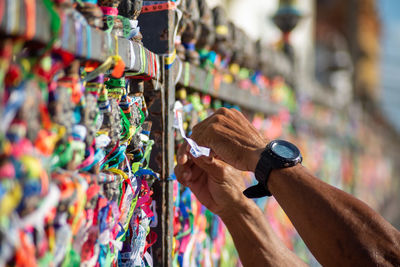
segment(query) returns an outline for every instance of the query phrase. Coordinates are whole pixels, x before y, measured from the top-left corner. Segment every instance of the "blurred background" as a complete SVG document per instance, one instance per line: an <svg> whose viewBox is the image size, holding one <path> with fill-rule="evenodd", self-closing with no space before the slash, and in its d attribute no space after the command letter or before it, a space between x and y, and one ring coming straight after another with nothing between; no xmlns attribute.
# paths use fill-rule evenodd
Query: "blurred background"
<svg viewBox="0 0 400 267"><path fill-rule="evenodd" d="M135 265L153 262L155 266L241 266L234 244L221 219L202 206L189 189L177 182L172 173L175 151L197 123L222 107L239 109L267 139L284 139L295 143L302 152L304 165L320 179L361 199L400 230L400 53L400 0L162 0L101 0L78 0L0 1L0 32L5 38L0 43L0 111L5 119L0 121L0 149L4 153L0 166L5 177L0 185L0 249L0 266L22 259L30 261L23 266L48 265L53 261L68 266L84 261L86 265L120 261L127 264L136 256ZM285 244L311 266L319 266L273 196L255 200L274 230ZM172 130L173 114L182 120L180 132ZM248 186L255 182L254 174L244 172ZM40 214L39 223L30 225L33 214ZM111 35L133 41L113 42ZM121 77L126 60L131 71ZM128 178L142 185L135 191ZM57 199L45 213L50 197ZM101 66L87 60L92 58L104 62ZM101 146L93 142L96 132L100 140ZM123 60L112 55L119 52ZM24 40L8 38L16 35ZM181 109L172 111L173 104ZM80 95L84 85L86 94Z"/></svg>
<svg viewBox="0 0 400 267"><path fill-rule="evenodd" d="M400 0L273 0L269 1L249 0L208 0L210 7L221 5L225 7L229 19L246 31L248 38L266 43L277 49L285 50L285 37L293 50L285 51L292 59L296 79L293 86L296 96L296 110L289 121L296 130L294 139L304 152L305 165L322 179L360 198L380 213L398 229L400 229L400 177L400 92L399 88L400 80ZM260 203L272 225L284 241L311 265L319 266L297 235L288 220L275 201L271 199ZM282 34L273 18L284 8L289 8L291 13L300 18L294 30L286 37ZM290 130L281 130L275 135L290 138Z"/></svg>
<svg viewBox="0 0 400 267"><path fill-rule="evenodd" d="M381 23L380 45L381 55L380 62L381 84L382 95L381 96L381 106L390 121L391 121L398 131L400 131L400 92L398 88L400 81L398 74L400 67L400 55L399 51L400 43L400 2L395 0L382 0L377 2L378 6L379 15Z"/></svg>

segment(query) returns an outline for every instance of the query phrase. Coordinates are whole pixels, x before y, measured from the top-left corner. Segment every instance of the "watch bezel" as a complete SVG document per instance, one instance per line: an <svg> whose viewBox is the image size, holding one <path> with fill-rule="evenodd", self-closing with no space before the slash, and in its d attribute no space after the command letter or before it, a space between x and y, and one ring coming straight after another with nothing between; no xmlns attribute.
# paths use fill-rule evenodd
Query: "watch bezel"
<svg viewBox="0 0 400 267"><path fill-rule="evenodd" d="M293 144L287 141L283 140L273 140L267 145L261 155L254 172L256 180L259 182L257 185L247 188L243 193L249 198L257 198L272 195L268 188L268 182L270 174L273 169L278 169L290 167L294 166L302 162L302 158L300 150ZM287 158L281 156L272 150L273 146L278 144L283 145L290 148L296 156L295 157Z"/></svg>
<svg viewBox="0 0 400 267"><path fill-rule="evenodd" d="M267 150L266 148L265 152L269 153L272 157L278 160L281 164L278 164L281 166L273 166L274 168L285 167L293 166L297 164L302 162L302 158L300 150L293 144L287 141L283 140L272 140L267 146ZM290 149L295 155L294 157L287 158L282 156L278 154L273 149L274 145L275 146L278 145L284 146Z"/></svg>

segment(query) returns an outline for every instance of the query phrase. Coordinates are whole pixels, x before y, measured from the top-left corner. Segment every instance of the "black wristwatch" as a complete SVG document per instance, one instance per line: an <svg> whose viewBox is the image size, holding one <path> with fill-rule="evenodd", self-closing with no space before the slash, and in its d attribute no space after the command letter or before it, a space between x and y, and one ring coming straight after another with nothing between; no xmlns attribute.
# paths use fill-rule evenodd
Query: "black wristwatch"
<svg viewBox="0 0 400 267"><path fill-rule="evenodd" d="M290 142L282 140L274 140L267 145L265 149L262 153L255 170L255 178L259 183L246 189L243 193L246 197L251 198L258 198L266 196L271 196L270 192L267 185L270 173L274 169L278 169L290 167L302 162L302 156L298 148Z"/></svg>

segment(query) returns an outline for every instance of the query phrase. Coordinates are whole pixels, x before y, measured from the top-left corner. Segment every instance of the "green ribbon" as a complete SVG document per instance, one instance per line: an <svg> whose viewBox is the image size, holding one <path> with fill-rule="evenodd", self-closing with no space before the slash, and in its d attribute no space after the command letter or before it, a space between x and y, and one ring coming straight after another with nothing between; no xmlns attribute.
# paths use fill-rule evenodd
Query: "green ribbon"
<svg viewBox="0 0 400 267"><path fill-rule="evenodd" d="M114 64L114 60L112 57L108 57L100 66L91 72L87 74L88 75L81 79L81 82L88 81L92 80L96 78L101 74L104 73L112 67L112 64ZM109 37L109 34L105 35ZM111 52L109 53L112 53L112 49Z"/></svg>
<svg viewBox="0 0 400 267"><path fill-rule="evenodd" d="M53 170L57 168L58 167L62 167L68 164L73 159L74 155L77 156L76 163L84 158L84 154L85 144L83 143L72 141L73 142L69 142L66 144L60 144L54 152L51 158L51 169ZM78 152L78 155L74 153L74 152Z"/></svg>
<svg viewBox="0 0 400 267"><path fill-rule="evenodd" d="M145 159L147 164L145 165L144 169L148 169L149 164L150 160L151 150L152 152L152 146L154 145L154 141L152 140L148 140L146 143L146 147L142 161L143 163Z"/></svg>
<svg viewBox="0 0 400 267"><path fill-rule="evenodd" d="M72 242L69 242L67 250L68 251L65 256L64 260L61 266L64 267L79 267L80 265L80 261L81 259L79 254L72 249Z"/></svg>
<svg viewBox="0 0 400 267"><path fill-rule="evenodd" d="M136 130L135 129L134 135L136 135L140 128L143 124L145 120L145 115L141 109L135 105L138 109L140 113L141 117L140 123Z"/></svg>
<svg viewBox="0 0 400 267"><path fill-rule="evenodd" d="M190 78L190 64L189 62L185 62L184 80L184 87L188 87L189 86Z"/></svg>
<svg viewBox="0 0 400 267"><path fill-rule="evenodd" d="M106 16L106 21L107 29L103 30L107 33L111 33L112 30L114 26L114 17L112 16L107 16L106 14L105 18Z"/></svg>
<svg viewBox="0 0 400 267"><path fill-rule="evenodd" d="M50 266L53 261L54 263L54 258L52 254L53 253L47 252L46 253L43 257L39 259L38 263L39 267L45 267Z"/></svg>
<svg viewBox="0 0 400 267"><path fill-rule="evenodd" d="M210 70L207 74L205 84L204 82L203 92L207 92L205 93L209 92L210 89L213 76L212 72Z"/></svg>
<svg viewBox="0 0 400 267"><path fill-rule="evenodd" d="M123 34L124 38L128 38L130 34L131 30L131 27L129 19L125 17L118 15L117 18L120 19L123 25Z"/></svg>
<svg viewBox="0 0 400 267"><path fill-rule="evenodd" d="M121 108L120 107L121 121L121 126L123 127L124 131L122 135L121 136L121 140L128 139L130 136L130 127L131 125L125 114Z"/></svg>
<svg viewBox="0 0 400 267"><path fill-rule="evenodd" d="M107 89L109 94L117 94L122 95L124 92L123 88L109 88Z"/></svg>
<svg viewBox="0 0 400 267"><path fill-rule="evenodd" d="M106 87L117 88L125 88L126 83L125 78L122 78L124 77L118 79L112 78L111 78L107 81L104 83L108 86Z"/></svg>
<svg viewBox="0 0 400 267"><path fill-rule="evenodd" d="M53 45L57 39L58 39L61 27L61 18L53 7L54 3L50 0L43 0L43 2L49 14L50 18L50 28L52 35L51 39L48 43L44 51L48 51Z"/></svg>
<svg viewBox="0 0 400 267"><path fill-rule="evenodd" d="M194 224L194 217L193 213L189 211L189 220L190 228L188 229L184 232L178 234L178 235L174 238L179 239L190 234L193 230Z"/></svg>

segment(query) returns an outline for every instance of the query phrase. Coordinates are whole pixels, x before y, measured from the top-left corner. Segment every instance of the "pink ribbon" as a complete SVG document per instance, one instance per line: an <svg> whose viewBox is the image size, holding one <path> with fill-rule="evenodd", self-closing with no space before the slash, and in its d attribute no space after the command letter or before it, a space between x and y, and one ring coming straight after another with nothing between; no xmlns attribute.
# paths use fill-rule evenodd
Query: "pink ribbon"
<svg viewBox="0 0 400 267"><path fill-rule="evenodd" d="M104 15L115 16L119 15L118 14L118 10L117 8L109 7L102 6L100 7Z"/></svg>

